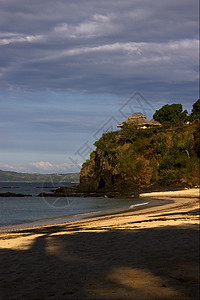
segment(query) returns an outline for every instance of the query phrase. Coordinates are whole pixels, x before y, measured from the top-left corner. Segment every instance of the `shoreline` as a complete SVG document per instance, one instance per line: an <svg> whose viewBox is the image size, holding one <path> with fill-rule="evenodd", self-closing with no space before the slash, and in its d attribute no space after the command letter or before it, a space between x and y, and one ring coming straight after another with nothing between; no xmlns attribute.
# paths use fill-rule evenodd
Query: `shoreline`
<svg viewBox="0 0 200 300"><path fill-rule="evenodd" d="M112 209L114 208L101 211L85 213L76 214L67 216L51 218L37 220L35 221L15 224L1 225L0 226L0 233L13 232L23 229L30 229L39 228L45 226L51 226L65 224L70 223L75 221L88 220L93 218L98 217L110 216L128 212L140 211L148 207L151 207L165 205L171 202L170 200L159 200L148 199L147 197L148 202L132 205L128 208Z"/></svg>
<svg viewBox="0 0 200 300"><path fill-rule="evenodd" d="M156 194L142 194L141 198L152 201L151 205L123 212L57 224L18 229L14 231L0 232L0 298L5 299L94 299L102 300L107 299L199 299L199 189L189 189L166 194L162 193ZM153 206L154 202L160 201L163 205Z"/></svg>
<svg viewBox="0 0 200 300"><path fill-rule="evenodd" d="M164 206L170 203L174 203L175 198L195 198L199 197L200 193L199 188L194 188L188 189L173 191L175 190L170 191L154 192L143 193L139 194L139 199L145 199L149 200L148 203L144 203L133 205L134 207L115 209L110 209L103 211L84 213L60 217L41 219L34 221L22 223L15 224L1 225L0 228L0 234L12 231L13 232L17 231L21 229L25 230L26 229L31 229L49 226L68 224L68 223L92 219L96 217L100 217L118 215L125 213L139 211L139 212L145 209L150 207L154 207L164 205Z"/></svg>

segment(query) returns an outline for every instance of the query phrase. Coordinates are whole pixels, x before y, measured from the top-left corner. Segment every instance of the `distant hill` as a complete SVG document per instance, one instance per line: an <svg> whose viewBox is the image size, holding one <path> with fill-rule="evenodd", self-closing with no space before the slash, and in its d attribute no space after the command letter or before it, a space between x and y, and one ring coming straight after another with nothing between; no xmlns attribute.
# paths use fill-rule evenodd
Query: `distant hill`
<svg viewBox="0 0 200 300"><path fill-rule="evenodd" d="M58 174L48 174L28 173L21 173L9 171L4 171L0 170L0 182L52 182L63 182L78 183L79 181L79 173Z"/></svg>

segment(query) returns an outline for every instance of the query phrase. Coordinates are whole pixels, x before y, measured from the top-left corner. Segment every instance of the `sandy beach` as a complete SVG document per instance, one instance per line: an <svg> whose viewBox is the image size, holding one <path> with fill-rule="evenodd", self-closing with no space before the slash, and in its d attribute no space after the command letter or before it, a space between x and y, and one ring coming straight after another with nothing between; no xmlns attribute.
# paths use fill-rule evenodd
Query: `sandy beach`
<svg viewBox="0 0 200 300"><path fill-rule="evenodd" d="M157 199L162 201L169 200L168 204L157 206L148 206L140 210L138 209L118 214L103 216L60 224L50 225L19 229L0 233L0 299L147 299L198 299L199 291L199 189L186 189L181 191L165 192L143 194L139 196L148 200Z"/></svg>

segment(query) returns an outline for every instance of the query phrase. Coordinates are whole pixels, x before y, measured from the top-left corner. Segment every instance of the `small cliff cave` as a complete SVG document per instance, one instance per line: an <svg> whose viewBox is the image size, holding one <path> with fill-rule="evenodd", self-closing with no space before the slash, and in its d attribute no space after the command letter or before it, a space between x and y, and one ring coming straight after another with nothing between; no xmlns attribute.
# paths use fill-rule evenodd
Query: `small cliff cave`
<svg viewBox="0 0 200 300"><path fill-rule="evenodd" d="M111 183L113 187L114 185L114 176L112 174L111 179Z"/></svg>
<svg viewBox="0 0 200 300"><path fill-rule="evenodd" d="M101 176L100 178L99 185L99 189L106 187L105 186L105 181Z"/></svg>

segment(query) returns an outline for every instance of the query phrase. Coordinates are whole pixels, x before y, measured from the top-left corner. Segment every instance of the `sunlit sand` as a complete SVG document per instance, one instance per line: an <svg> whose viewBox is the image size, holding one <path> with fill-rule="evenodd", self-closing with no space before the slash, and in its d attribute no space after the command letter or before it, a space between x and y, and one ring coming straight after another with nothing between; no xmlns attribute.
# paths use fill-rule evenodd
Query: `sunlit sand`
<svg viewBox="0 0 200 300"><path fill-rule="evenodd" d="M0 299L7 299L198 299L198 293L199 275L198 271L199 247L199 189L194 189L180 191L159 193L142 194L141 196L149 201L152 199L171 200L170 203L160 206L149 206L115 215L104 216L67 223L50 225L5 232L0 233L1 240L0 285Z"/></svg>

